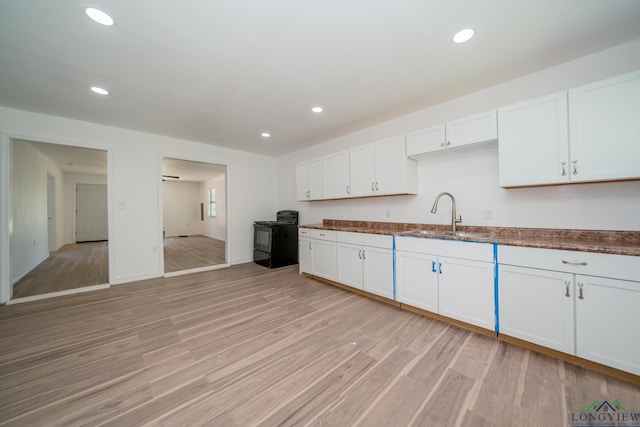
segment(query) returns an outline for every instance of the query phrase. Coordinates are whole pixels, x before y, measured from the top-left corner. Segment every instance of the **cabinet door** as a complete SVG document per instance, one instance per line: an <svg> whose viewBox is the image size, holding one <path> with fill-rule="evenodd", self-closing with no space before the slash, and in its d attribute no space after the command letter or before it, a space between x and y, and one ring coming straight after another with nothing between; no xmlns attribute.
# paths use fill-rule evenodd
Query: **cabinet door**
<svg viewBox="0 0 640 427"><path fill-rule="evenodd" d="M369 196L375 194L375 151L373 143L359 147L353 148L349 150L350 175L351 193L351 197Z"/></svg>
<svg viewBox="0 0 640 427"><path fill-rule="evenodd" d="M571 180L576 182L636 178L640 178L640 71L580 87L569 91L569 109Z"/></svg>
<svg viewBox="0 0 640 427"><path fill-rule="evenodd" d="M496 110L490 110L490 111L446 123L446 142L445 144L447 148L452 148L470 144L497 140L497 127Z"/></svg>
<svg viewBox="0 0 640 427"><path fill-rule="evenodd" d="M407 252L396 251L396 300L412 306L436 313L438 312L438 277L436 267L436 257L431 255Z"/></svg>
<svg viewBox="0 0 640 427"><path fill-rule="evenodd" d="M365 246L363 248L363 262L364 290L390 299L394 299L393 288L393 251L389 249L376 248Z"/></svg>
<svg viewBox="0 0 640 427"><path fill-rule="evenodd" d="M315 159L308 162L309 164L308 168L309 174L309 189L310 199L314 200L323 199L324 195L323 185L324 187L323 178L324 172L322 159Z"/></svg>
<svg viewBox="0 0 640 427"><path fill-rule="evenodd" d="M309 238L299 236L298 240L299 246L299 273L311 273L311 242Z"/></svg>
<svg viewBox="0 0 640 427"><path fill-rule="evenodd" d="M484 328L495 331L494 266L492 263L474 261L443 257L439 257L438 274L438 300L439 314Z"/></svg>
<svg viewBox="0 0 640 427"><path fill-rule="evenodd" d="M406 153L408 157L417 158L417 159L421 158L423 154L430 153L436 151L443 150L445 146L445 124L441 124L429 128L413 132L406 135Z"/></svg>
<svg viewBox="0 0 640 427"><path fill-rule="evenodd" d="M640 282L633 282L588 276L576 275L576 310L577 356L636 374L640 376L640 340L638 340L638 327L640 323Z"/></svg>
<svg viewBox="0 0 640 427"><path fill-rule="evenodd" d="M296 196L297 200L302 201L309 200L309 166L308 162L301 162L296 165Z"/></svg>
<svg viewBox="0 0 640 427"><path fill-rule="evenodd" d="M362 268L363 259L362 246L358 245L343 243L337 243L337 281L346 285L359 289L363 289L363 266Z"/></svg>
<svg viewBox="0 0 640 427"><path fill-rule="evenodd" d="M396 137L377 142L375 146L375 194L380 195L406 193L406 172L408 160L406 156L405 134Z"/></svg>
<svg viewBox="0 0 640 427"><path fill-rule="evenodd" d="M328 172L323 174L324 178L324 198L328 199L345 198L350 196L350 182L349 159L349 151L344 151L326 156L323 159L323 168Z"/></svg>
<svg viewBox="0 0 640 427"><path fill-rule="evenodd" d="M499 333L514 337L563 352L571 354L575 353L574 334L574 297L573 274L505 265L500 265L498 271L498 281Z"/></svg>
<svg viewBox="0 0 640 427"><path fill-rule="evenodd" d="M311 274L331 280L336 280L337 276L336 259L336 242L313 239L311 241Z"/></svg>
<svg viewBox="0 0 640 427"><path fill-rule="evenodd" d="M570 172L567 109L567 95L565 91L557 94L498 109L499 144L499 182L502 187L565 183L569 181Z"/></svg>

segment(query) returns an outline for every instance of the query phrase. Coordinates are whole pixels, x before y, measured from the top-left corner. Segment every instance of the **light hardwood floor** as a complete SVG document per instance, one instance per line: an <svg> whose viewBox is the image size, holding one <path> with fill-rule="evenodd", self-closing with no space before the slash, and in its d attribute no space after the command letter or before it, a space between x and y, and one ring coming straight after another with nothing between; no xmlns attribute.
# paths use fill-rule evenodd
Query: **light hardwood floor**
<svg viewBox="0 0 640 427"><path fill-rule="evenodd" d="M111 425L116 426L160 425L173 426L321 425L338 426L560 426L568 424L568 411L583 409L595 400L617 400L631 409L640 409L640 388L551 358L367 298L297 274L297 266L270 270L251 263L213 271L115 286L109 289L0 308L0 425L37 426Z"/></svg>
<svg viewBox="0 0 640 427"><path fill-rule="evenodd" d="M46 259L24 277L13 285L13 299L80 288L93 285L109 283L108 252L108 242L90 242L66 245L54 252ZM182 237L168 238L164 240L165 272L172 272L225 263L225 242L203 236Z"/></svg>
<svg viewBox="0 0 640 427"><path fill-rule="evenodd" d="M195 236L181 237L168 237L164 239L164 255L165 273L172 272L216 265L225 263L225 242L223 241L200 235Z"/></svg>
<svg viewBox="0 0 640 427"><path fill-rule="evenodd" d="M66 245L54 252L46 259L20 280L13 285L13 299L18 298L61 291L99 284L105 284L109 282L108 255L108 242L91 242L71 244Z"/></svg>

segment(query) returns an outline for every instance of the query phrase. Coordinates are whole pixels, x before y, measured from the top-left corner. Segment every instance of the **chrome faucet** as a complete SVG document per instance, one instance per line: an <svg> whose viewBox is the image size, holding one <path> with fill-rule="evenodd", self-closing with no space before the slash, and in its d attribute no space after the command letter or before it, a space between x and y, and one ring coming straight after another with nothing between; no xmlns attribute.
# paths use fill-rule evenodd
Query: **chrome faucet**
<svg viewBox="0 0 640 427"><path fill-rule="evenodd" d="M431 210L431 213L436 213L439 200L440 200L441 196L445 195L450 197L452 201L452 232L455 233L456 231L456 224L462 222L461 216L456 217L456 204L454 196L450 193L446 192L441 192L443 193L438 194Z"/></svg>

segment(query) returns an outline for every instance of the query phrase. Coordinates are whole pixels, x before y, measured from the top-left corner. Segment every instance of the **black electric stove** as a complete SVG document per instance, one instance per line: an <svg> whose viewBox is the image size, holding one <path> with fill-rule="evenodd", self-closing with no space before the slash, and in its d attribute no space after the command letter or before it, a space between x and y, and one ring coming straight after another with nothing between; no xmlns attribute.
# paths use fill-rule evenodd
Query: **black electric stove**
<svg viewBox="0 0 640 427"><path fill-rule="evenodd" d="M299 263L298 262L298 211L283 210L277 212L275 221L254 221L254 262L269 268L275 268Z"/></svg>

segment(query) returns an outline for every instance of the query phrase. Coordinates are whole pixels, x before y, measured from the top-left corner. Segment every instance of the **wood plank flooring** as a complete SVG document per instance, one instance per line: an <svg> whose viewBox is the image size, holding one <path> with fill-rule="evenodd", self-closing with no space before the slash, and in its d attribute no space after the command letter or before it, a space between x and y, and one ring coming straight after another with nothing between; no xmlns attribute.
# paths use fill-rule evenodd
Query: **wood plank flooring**
<svg viewBox="0 0 640 427"><path fill-rule="evenodd" d="M80 288L93 285L109 283L108 250L108 242L89 242L66 245L54 252L46 259L24 277L13 285L13 299ZM225 242L203 236L191 236L168 238L164 239L165 272L172 272L221 264L225 263Z"/></svg>
<svg viewBox="0 0 640 427"><path fill-rule="evenodd" d="M65 245L57 251L52 252L50 256L20 280L13 285L13 298L18 298L72 289L99 284L105 284L109 282L108 255L108 242L89 242Z"/></svg>
<svg viewBox="0 0 640 427"><path fill-rule="evenodd" d="M491 338L412 313L297 274L297 266L271 270L251 263L213 271L120 285L99 291L0 307L0 425L22 426L133 425L192 426L304 425L357 426L560 426L568 424L568 411L583 409L595 400L617 400L631 409L640 409L640 388Z"/></svg>
<svg viewBox="0 0 640 427"><path fill-rule="evenodd" d="M164 239L164 255L165 273L178 271L221 264L225 263L225 242L223 241L200 235L195 236L181 237L168 237Z"/></svg>

